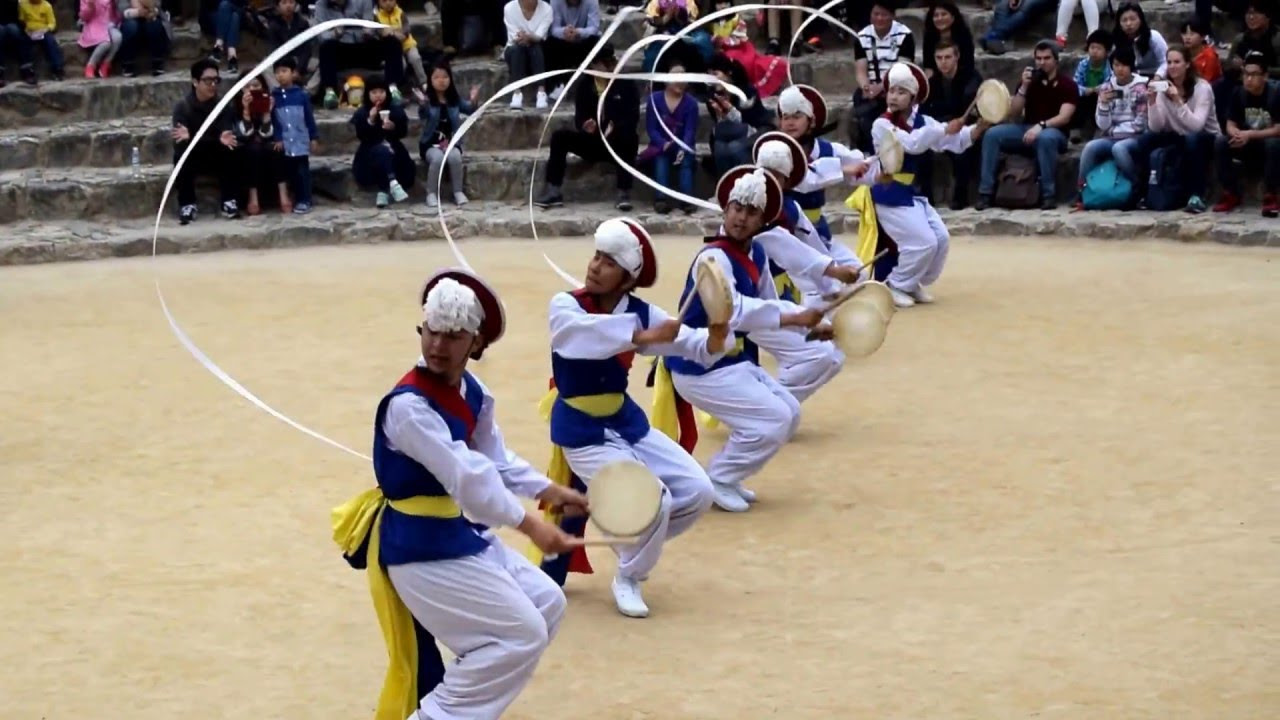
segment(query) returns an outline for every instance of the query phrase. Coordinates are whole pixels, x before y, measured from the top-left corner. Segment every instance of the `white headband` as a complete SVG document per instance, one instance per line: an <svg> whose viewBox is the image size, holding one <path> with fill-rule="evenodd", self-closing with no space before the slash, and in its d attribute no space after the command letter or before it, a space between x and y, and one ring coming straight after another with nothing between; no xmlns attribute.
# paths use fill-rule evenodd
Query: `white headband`
<svg viewBox="0 0 1280 720"><path fill-rule="evenodd" d="M446 277L439 280L430 290L423 308L423 322L432 332L452 332L463 331L477 335L484 318L483 310L474 290L450 278Z"/></svg>
<svg viewBox="0 0 1280 720"><path fill-rule="evenodd" d="M783 114L791 114L800 113L813 120L815 115L812 103L797 86L789 86L779 95L778 106Z"/></svg>
<svg viewBox="0 0 1280 720"><path fill-rule="evenodd" d="M728 196L728 202L737 202L744 206L757 208L762 210L766 207L768 198L767 189L767 183L764 170L758 168L752 172L742 176L736 180Z"/></svg>
<svg viewBox="0 0 1280 720"><path fill-rule="evenodd" d="M638 277L643 265L643 253L639 239L626 222L618 219L609 219L600 224L595 233L595 249L611 258L633 277Z"/></svg>
<svg viewBox="0 0 1280 720"><path fill-rule="evenodd" d="M793 170L793 156L790 146L780 140L769 140L762 144L758 153L757 166L777 172L785 177L789 177Z"/></svg>
<svg viewBox="0 0 1280 720"><path fill-rule="evenodd" d="M887 78L889 87L897 87L902 88L908 91L914 96L919 93L919 84L914 73L905 65L901 63L895 63L890 69Z"/></svg>

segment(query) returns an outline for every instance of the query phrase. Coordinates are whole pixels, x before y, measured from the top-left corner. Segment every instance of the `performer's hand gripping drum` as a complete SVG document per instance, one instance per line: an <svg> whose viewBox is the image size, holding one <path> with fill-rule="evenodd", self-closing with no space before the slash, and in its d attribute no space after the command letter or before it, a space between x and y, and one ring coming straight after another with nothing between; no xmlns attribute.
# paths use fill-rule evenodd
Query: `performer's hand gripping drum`
<svg viewBox="0 0 1280 720"><path fill-rule="evenodd" d="M661 510L661 498L662 488L659 480L644 464L630 460L612 462L601 468L589 482L587 494L591 521L601 532L612 537L601 540L587 540L586 545L614 545L632 542L656 521Z"/></svg>

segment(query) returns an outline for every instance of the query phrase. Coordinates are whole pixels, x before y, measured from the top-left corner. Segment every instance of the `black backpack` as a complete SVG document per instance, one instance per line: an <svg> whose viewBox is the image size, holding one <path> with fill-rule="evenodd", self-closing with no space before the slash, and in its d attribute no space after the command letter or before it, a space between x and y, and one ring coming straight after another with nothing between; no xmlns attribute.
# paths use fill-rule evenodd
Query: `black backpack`
<svg viewBox="0 0 1280 720"><path fill-rule="evenodd" d="M1182 172L1182 152L1178 146L1167 146L1155 149L1150 155L1148 182L1146 190L1146 205L1148 209L1156 211L1166 211L1184 208L1189 197L1183 185Z"/></svg>

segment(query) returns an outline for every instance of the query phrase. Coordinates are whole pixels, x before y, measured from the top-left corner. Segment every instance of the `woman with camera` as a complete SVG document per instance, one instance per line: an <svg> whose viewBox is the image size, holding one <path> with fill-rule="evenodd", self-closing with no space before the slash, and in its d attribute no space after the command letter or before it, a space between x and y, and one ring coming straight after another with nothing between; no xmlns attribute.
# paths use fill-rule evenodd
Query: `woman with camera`
<svg viewBox="0 0 1280 720"><path fill-rule="evenodd" d="M1109 160L1113 160L1117 168L1130 182L1134 188L1138 188L1138 172L1134 156L1138 142L1137 138L1146 131L1148 120L1147 78L1134 71L1135 57L1132 47L1119 45L1113 52L1110 60L1114 78L1100 86L1095 117L1100 136L1086 143L1081 158L1078 176L1078 188L1083 190L1089 171ZM1083 209L1083 200L1077 199L1076 208Z"/></svg>
<svg viewBox="0 0 1280 720"><path fill-rule="evenodd" d="M1150 82L1148 86L1148 131L1139 137L1135 154L1151 167L1150 156L1158 148L1173 148L1181 160L1179 179L1182 188L1190 194L1184 210L1196 214L1205 212L1206 179L1214 140L1221 133L1215 107L1214 95L1210 83L1199 77L1190 53L1184 46L1174 46L1167 51L1167 80Z"/></svg>
<svg viewBox="0 0 1280 720"><path fill-rule="evenodd" d="M731 168L751 163L751 145L760 133L774 129L773 114L763 105L743 65L723 54L716 54L711 60L709 72L741 90L747 97L746 103L741 103L722 86L715 86L705 104L709 115L714 123L710 137L711 154L703 166L715 178L719 178Z"/></svg>

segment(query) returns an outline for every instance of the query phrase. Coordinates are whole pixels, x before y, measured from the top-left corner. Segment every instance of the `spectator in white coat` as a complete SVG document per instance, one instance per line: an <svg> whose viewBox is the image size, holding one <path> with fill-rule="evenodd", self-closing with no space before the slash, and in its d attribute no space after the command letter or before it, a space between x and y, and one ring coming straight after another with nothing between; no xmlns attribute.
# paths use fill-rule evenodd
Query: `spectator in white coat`
<svg viewBox="0 0 1280 720"><path fill-rule="evenodd" d="M552 27L553 13L550 4L541 0L509 0L504 9L504 19L507 35L507 44L503 52L503 56L508 65L510 82L514 82L545 71L543 45ZM536 86L536 108L545 109L548 105L544 82ZM523 108L523 91L515 91L512 96L510 108Z"/></svg>

